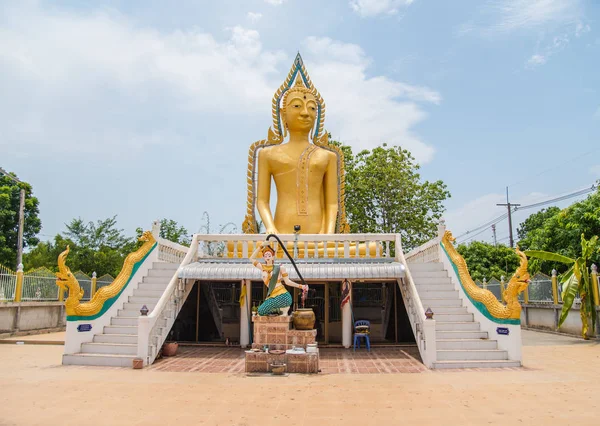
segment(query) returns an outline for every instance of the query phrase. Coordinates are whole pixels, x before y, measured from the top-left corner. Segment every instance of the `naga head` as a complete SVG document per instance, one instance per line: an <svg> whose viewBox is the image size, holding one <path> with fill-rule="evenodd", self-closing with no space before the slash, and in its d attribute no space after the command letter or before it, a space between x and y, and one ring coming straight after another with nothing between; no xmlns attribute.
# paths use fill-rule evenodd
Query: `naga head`
<svg viewBox="0 0 600 426"><path fill-rule="evenodd" d="M450 230L446 230L442 238L442 242L445 243L452 245L452 244L455 240L455 238L453 236L451 231Z"/></svg>
<svg viewBox="0 0 600 426"><path fill-rule="evenodd" d="M528 262L527 257L517 246L516 251L517 255L520 257L521 261L520 265L515 273L507 285L506 292L511 295L516 299L517 296L526 289L529 284L530 280L530 275L527 269L528 267Z"/></svg>
<svg viewBox="0 0 600 426"><path fill-rule="evenodd" d="M66 250L61 253L58 258L58 264L59 272L56 273L57 280L56 281L56 285L63 291L67 290L67 288L71 294L71 289L76 290L80 290L78 282L74 275L71 273L70 268L66 266L66 259L71 247L67 246ZM80 291L76 291L77 294Z"/></svg>
<svg viewBox="0 0 600 426"><path fill-rule="evenodd" d="M144 231L140 237L139 236L138 241L143 242L152 242L152 244L155 240L154 236L153 236L152 232L147 230L148 231Z"/></svg>

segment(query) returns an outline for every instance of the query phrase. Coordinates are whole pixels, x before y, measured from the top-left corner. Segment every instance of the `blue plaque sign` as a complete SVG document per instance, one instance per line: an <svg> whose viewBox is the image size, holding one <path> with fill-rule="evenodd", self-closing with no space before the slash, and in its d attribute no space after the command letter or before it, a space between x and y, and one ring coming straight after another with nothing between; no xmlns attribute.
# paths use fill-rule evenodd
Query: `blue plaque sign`
<svg viewBox="0 0 600 426"><path fill-rule="evenodd" d="M91 331L92 327L92 325L90 324L81 324L77 326L78 333L79 332L86 332Z"/></svg>
<svg viewBox="0 0 600 426"><path fill-rule="evenodd" d="M509 335L509 329L505 327L498 327L496 331L497 331L498 334L505 335Z"/></svg>

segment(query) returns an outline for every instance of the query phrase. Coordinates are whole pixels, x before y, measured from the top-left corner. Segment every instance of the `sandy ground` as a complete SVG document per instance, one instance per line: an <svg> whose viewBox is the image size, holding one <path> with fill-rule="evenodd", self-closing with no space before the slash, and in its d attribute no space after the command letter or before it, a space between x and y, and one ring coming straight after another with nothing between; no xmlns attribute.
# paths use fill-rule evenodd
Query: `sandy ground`
<svg viewBox="0 0 600 426"><path fill-rule="evenodd" d="M562 336L524 331L524 368L520 370L491 370L446 372L430 371L418 374L338 375L271 377L247 377L243 374L177 373L156 371L60 365L62 347L54 345L0 344L0 425L287 425L379 425L383 424L506 425L600 425L600 344Z"/></svg>

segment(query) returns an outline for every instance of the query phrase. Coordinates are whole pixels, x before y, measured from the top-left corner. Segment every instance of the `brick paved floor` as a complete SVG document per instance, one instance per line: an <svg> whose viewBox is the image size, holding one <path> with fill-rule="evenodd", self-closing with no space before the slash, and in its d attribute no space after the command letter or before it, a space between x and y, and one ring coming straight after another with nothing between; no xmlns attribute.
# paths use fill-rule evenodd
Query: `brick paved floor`
<svg viewBox="0 0 600 426"><path fill-rule="evenodd" d="M370 353L363 349L356 352L339 348L320 348L320 366L322 374L364 374L415 373L428 371L421 362L416 347L373 347ZM180 346L176 356L163 358L157 361L149 368L157 371L182 372L231 373L244 373L244 350L238 348L218 347Z"/></svg>

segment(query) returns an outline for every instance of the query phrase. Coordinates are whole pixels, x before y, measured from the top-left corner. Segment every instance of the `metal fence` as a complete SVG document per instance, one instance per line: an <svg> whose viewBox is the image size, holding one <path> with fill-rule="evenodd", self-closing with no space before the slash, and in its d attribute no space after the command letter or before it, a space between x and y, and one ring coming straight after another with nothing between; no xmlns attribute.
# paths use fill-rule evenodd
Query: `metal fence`
<svg viewBox="0 0 600 426"><path fill-rule="evenodd" d="M553 303L552 277L546 275L542 273L539 273L532 277L527 290L528 302L541 303ZM488 282L485 278L481 283L479 280L474 281L479 287L484 288L492 292L499 301L503 302L502 293L506 288L508 281L502 281L492 277ZM525 292L519 294L518 299L521 303L525 301ZM562 303L559 287L557 294L558 296L558 303Z"/></svg>
<svg viewBox="0 0 600 426"><path fill-rule="evenodd" d="M57 301L59 298L59 289L56 283L56 277L55 273L44 267L35 269L24 274L23 279L23 284L21 300L24 301Z"/></svg>
<svg viewBox="0 0 600 426"><path fill-rule="evenodd" d="M61 300L60 295L60 290L56 283L56 273L45 267L35 269L25 272L15 272L0 264L0 302L11 302L17 300L25 301L29 302L34 301L56 301ZM81 300L88 301L91 299L94 280L96 281L96 290L113 282L114 278L108 274L104 275L96 280L95 274L91 277L83 272L79 271L73 274L84 291L84 294ZM21 294L18 298L16 294L19 274L22 274Z"/></svg>
<svg viewBox="0 0 600 426"><path fill-rule="evenodd" d="M10 301L14 300L16 284L16 273L8 268L7 268L2 265L0 265L0 301Z"/></svg>

